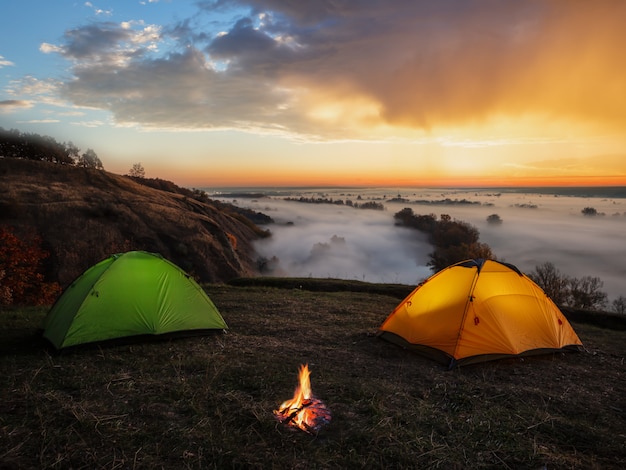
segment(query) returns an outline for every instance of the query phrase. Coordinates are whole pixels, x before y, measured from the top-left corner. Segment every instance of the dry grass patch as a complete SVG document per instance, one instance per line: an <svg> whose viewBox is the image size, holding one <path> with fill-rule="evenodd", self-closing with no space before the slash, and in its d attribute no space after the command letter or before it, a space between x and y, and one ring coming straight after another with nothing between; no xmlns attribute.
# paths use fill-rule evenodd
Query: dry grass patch
<svg viewBox="0 0 626 470"><path fill-rule="evenodd" d="M33 337L44 310L4 312L0 318L2 387L0 391L0 460L5 468L496 468L532 469L545 468L616 469L626 466L624 375L624 333L582 324L573 324L588 350L581 354L561 354L480 364L450 371L433 362L378 339L374 333L399 300L391 296L354 292L314 292L296 289L210 285L206 289L230 327L229 333L161 342L86 347L58 355L45 351ZM299 364L310 365L313 392L328 405L334 415L331 424L314 436L279 425L272 411L294 392Z"/></svg>

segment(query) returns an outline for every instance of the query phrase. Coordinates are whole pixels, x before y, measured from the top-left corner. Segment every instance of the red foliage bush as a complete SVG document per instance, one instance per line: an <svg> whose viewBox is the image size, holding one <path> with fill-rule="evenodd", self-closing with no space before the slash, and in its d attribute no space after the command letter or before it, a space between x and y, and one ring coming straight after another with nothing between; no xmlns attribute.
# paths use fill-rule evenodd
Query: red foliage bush
<svg viewBox="0 0 626 470"><path fill-rule="evenodd" d="M4 273L0 278L0 303L6 305L10 304L23 305L45 305L53 303L61 290L58 282L47 282L42 272L42 262L50 254L41 248L41 238L32 231L27 231L23 236L17 236L13 228L8 226L0 226L0 272Z"/></svg>

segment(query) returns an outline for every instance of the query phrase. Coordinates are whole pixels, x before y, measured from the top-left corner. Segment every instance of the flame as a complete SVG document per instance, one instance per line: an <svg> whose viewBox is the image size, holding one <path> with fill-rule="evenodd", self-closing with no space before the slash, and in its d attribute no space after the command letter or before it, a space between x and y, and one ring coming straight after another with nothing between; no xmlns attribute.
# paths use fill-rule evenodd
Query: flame
<svg viewBox="0 0 626 470"><path fill-rule="evenodd" d="M324 403L313 396L310 383L310 372L307 364L300 367L299 374L299 383L295 390L292 398L283 402L278 410L273 411L279 421L287 425L294 426L304 431L311 433L319 431L323 425L329 423L331 418L330 412Z"/></svg>

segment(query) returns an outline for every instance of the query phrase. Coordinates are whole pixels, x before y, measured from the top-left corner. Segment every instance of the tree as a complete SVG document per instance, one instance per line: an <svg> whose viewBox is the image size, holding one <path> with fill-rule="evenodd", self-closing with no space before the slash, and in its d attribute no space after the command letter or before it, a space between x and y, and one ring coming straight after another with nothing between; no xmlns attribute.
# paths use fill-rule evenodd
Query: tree
<svg viewBox="0 0 626 470"><path fill-rule="evenodd" d="M437 218L435 214L425 215L416 215L411 208L405 208L393 215L397 224L417 229L418 230L429 234L434 232L437 225Z"/></svg>
<svg viewBox="0 0 626 470"><path fill-rule="evenodd" d="M264 274L273 273L278 269L279 265L279 259L275 256L271 257L273 258L259 257L256 261L257 269L260 273Z"/></svg>
<svg viewBox="0 0 626 470"><path fill-rule="evenodd" d="M489 224L496 225L502 224L503 221L502 221L501 217L497 214L491 214L486 219Z"/></svg>
<svg viewBox="0 0 626 470"><path fill-rule="evenodd" d="M145 171L141 163L134 163L132 167L129 171L128 176L136 178L144 178L145 176Z"/></svg>
<svg viewBox="0 0 626 470"><path fill-rule="evenodd" d="M433 272L439 271L453 264L470 259L497 259L488 245L480 242L475 242L468 244L463 243L459 245L453 245L445 248L441 247L437 247L429 256L430 260L426 265L431 268Z"/></svg>
<svg viewBox="0 0 626 470"><path fill-rule="evenodd" d="M585 208L581 210L581 213L586 216L594 216L598 215L598 213L596 209L592 207L585 207Z"/></svg>
<svg viewBox="0 0 626 470"><path fill-rule="evenodd" d="M104 169L102 163L98 157L95 151L91 149L87 149L78 160L77 164L79 167L99 169L101 170Z"/></svg>
<svg viewBox="0 0 626 470"><path fill-rule="evenodd" d="M626 297L620 295L618 298L613 300L612 305L612 311L619 314L626 314Z"/></svg>
<svg viewBox="0 0 626 470"><path fill-rule="evenodd" d="M450 265L471 258L496 259L489 246L479 241L479 231L471 225L461 221L453 220L449 214L441 214L439 221L435 215L415 215L411 208L406 208L393 215L398 224L414 228L428 235L428 240L436 249L429 255L430 261L426 264L434 271L438 271Z"/></svg>
<svg viewBox="0 0 626 470"><path fill-rule="evenodd" d="M447 248L452 246L471 245L477 243L479 239L479 233L477 229L471 225L465 222L451 220L450 216L446 214L442 214L441 219L437 225L432 236L433 243L436 247Z"/></svg>
<svg viewBox="0 0 626 470"><path fill-rule="evenodd" d="M65 144L66 152L68 158L68 162L67 163L75 164L80 158L80 149L74 144L71 141Z"/></svg>
<svg viewBox="0 0 626 470"><path fill-rule="evenodd" d="M7 131L0 127L0 157L45 161L56 163L74 165L87 168L103 169L102 163L96 154L92 149L88 149L83 155L80 155L80 150L76 145L71 142L63 143L57 142L53 137L47 136L43 136L33 133L23 133L14 129Z"/></svg>
<svg viewBox="0 0 626 470"><path fill-rule="evenodd" d="M61 290L57 282L46 282L42 273L42 261L50 255L41 248L41 239L32 232L26 233L19 237L15 233L13 229L3 225L0 229L0 270L3 274L0 280L0 300L6 304L46 305L52 303Z"/></svg>
<svg viewBox="0 0 626 470"><path fill-rule="evenodd" d="M568 300L569 292L568 293L569 281L568 277L563 275L552 262L546 262L541 265L535 267L535 269L529 276L538 286L542 288L547 295L557 304L566 304Z"/></svg>
<svg viewBox="0 0 626 470"><path fill-rule="evenodd" d="M607 300L607 294L599 290L603 287L603 282L599 277L585 276L581 278L569 278L569 292L568 303L571 307L583 309L596 310L601 310L606 306Z"/></svg>
<svg viewBox="0 0 626 470"><path fill-rule="evenodd" d="M597 277L585 276L581 278L575 278L562 275L558 269L550 262L546 262L541 265L535 267L535 271L529 274L529 277L542 288L547 295L557 304L567 305L574 308L593 310L601 310L606 306L607 300L607 294L601 291L603 284L602 280Z"/></svg>

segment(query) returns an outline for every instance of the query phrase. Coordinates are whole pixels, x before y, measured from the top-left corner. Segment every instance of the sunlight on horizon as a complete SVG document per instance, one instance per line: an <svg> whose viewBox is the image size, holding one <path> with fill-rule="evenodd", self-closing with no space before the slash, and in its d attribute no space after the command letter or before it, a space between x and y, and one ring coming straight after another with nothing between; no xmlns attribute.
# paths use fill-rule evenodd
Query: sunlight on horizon
<svg viewBox="0 0 626 470"><path fill-rule="evenodd" d="M624 58L626 2L608 0L577 2L530 0L523 2L473 2L471 8L457 8L453 2L387 0L368 3L368 10L357 2L343 2L340 9L330 8L323 2L230 1L220 2L121 2L101 17L89 2L58 5L36 0L41 16L18 2L7 2L9 14L3 24L8 40L0 56L0 127L49 136L95 150L107 170L124 175L135 162L142 162L148 176L168 179L185 186L233 186L356 185L383 186L626 185L626 62Z"/></svg>

